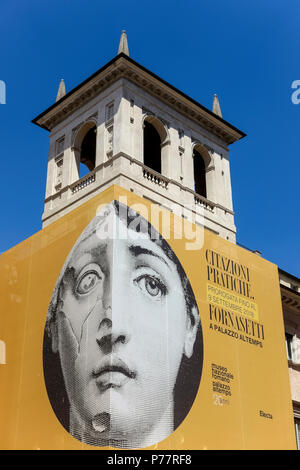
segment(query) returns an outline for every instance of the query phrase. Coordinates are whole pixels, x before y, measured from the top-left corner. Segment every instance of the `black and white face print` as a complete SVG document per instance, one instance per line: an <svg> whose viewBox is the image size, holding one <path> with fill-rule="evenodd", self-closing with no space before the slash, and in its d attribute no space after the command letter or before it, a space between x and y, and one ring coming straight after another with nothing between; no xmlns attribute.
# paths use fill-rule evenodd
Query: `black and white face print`
<svg viewBox="0 0 300 470"><path fill-rule="evenodd" d="M181 412L181 418L176 419L176 407L181 408L180 399L189 393L184 387L195 390L189 408L194 400L200 382L202 366L202 337L199 313L190 284L178 259L167 243L146 220L126 206L114 201L106 206L89 224L78 239L68 256L55 286L47 317L44 345L44 372L49 399L58 418L73 436L85 443L98 446L112 446L122 448L138 448L150 446L168 437L189 411ZM59 378L55 379L54 362L49 360L52 354L58 359L65 396L59 396ZM196 348L198 352L194 370L187 381L183 363L192 359ZM180 384L180 375L184 375L185 385Z"/></svg>

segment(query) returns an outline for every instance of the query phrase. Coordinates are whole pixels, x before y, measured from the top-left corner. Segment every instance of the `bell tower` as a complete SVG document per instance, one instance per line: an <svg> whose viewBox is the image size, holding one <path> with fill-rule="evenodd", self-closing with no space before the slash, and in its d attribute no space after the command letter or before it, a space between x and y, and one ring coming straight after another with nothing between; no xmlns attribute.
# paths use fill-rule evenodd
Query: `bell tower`
<svg viewBox="0 0 300 470"><path fill-rule="evenodd" d="M61 81L55 103L34 119L34 123L50 132L50 142L44 212L42 217L43 227L51 223L110 186L116 184L193 221L200 213L203 226L235 244L236 236L232 199L228 146L246 135L223 119L218 98L214 95L212 112L135 61L130 57L126 34L123 30L117 56L72 90L66 93L64 81Z"/></svg>

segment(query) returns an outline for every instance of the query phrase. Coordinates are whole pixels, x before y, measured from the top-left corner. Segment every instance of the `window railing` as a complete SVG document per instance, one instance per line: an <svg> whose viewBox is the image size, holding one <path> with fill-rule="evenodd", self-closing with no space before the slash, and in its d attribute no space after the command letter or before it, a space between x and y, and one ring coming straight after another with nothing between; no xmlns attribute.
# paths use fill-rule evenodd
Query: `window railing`
<svg viewBox="0 0 300 470"><path fill-rule="evenodd" d="M169 184L170 180L154 170L150 168L143 165L143 170L142 168L144 178L154 183L163 188L167 189ZM211 212L213 212L215 207L215 204L204 197L200 195L193 192L194 196L194 201L197 206L200 206Z"/></svg>
<svg viewBox="0 0 300 470"><path fill-rule="evenodd" d="M164 176L160 173L146 166L142 162L134 160L134 163L140 166L142 176L147 180L156 185L164 190L168 190L171 184L175 185L180 186L181 190L189 192L194 200L195 205L205 209L206 210L213 213L217 204L216 204L202 196L187 188L182 186L181 184ZM106 164L101 164L89 173L70 185L69 188L72 195L77 193L96 181L96 172L102 171ZM118 157L117 155L114 159L109 162L111 164ZM56 197L57 195L63 188L56 193ZM130 159L131 163L133 160L131 157Z"/></svg>
<svg viewBox="0 0 300 470"><path fill-rule="evenodd" d="M195 204L205 208L206 209L212 212L213 212L215 205L215 204L208 200L204 197L200 195L194 194L194 198Z"/></svg>
<svg viewBox="0 0 300 470"><path fill-rule="evenodd" d="M70 187L71 189L72 194L76 193L81 190L83 189L95 181L95 173L90 173L86 175L79 180Z"/></svg>
<svg viewBox="0 0 300 470"><path fill-rule="evenodd" d="M166 189L167 189L169 182L169 180L161 175L161 174L147 167L143 167L143 176L148 180Z"/></svg>

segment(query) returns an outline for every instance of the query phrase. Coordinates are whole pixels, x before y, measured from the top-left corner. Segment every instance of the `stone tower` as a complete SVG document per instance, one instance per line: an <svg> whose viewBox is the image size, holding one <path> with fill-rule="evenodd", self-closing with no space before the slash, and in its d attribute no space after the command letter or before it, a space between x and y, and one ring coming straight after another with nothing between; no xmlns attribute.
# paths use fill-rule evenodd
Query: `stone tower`
<svg viewBox="0 0 300 470"><path fill-rule="evenodd" d="M62 79L55 103L34 119L34 123L50 132L50 144L43 218L43 227L51 223L100 192L115 184L194 221L197 214L201 214L202 225L235 244L236 236L232 199L228 146L246 135L223 119L217 95L213 101L212 112L129 57L129 52L126 34L123 30L117 56L72 90L67 93Z"/></svg>

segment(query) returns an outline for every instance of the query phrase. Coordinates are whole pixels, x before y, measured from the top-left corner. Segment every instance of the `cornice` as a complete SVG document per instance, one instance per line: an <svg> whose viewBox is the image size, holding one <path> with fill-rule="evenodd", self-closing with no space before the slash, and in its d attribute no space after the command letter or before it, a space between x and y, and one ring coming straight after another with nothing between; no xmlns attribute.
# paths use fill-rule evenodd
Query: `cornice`
<svg viewBox="0 0 300 470"><path fill-rule="evenodd" d="M228 144L235 142L245 136L245 134L206 108L136 62L124 54L121 53L99 70L35 118L32 122L45 129L50 131L56 126L78 109L98 95L108 87L121 78L125 78L165 103L180 113L183 114Z"/></svg>
<svg viewBox="0 0 300 470"><path fill-rule="evenodd" d="M288 309L300 314L300 294L297 292L281 284L280 285L281 293L282 305L287 307Z"/></svg>

